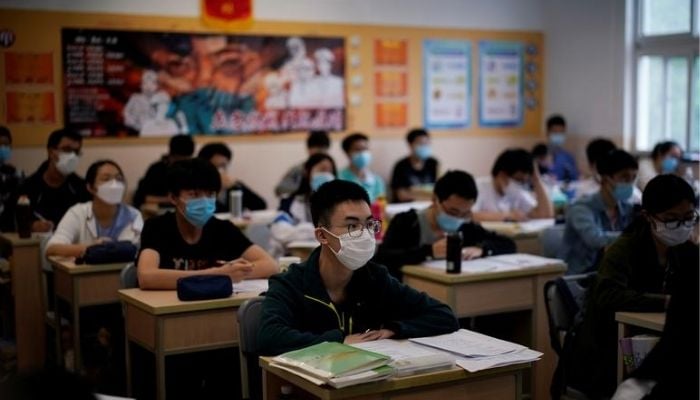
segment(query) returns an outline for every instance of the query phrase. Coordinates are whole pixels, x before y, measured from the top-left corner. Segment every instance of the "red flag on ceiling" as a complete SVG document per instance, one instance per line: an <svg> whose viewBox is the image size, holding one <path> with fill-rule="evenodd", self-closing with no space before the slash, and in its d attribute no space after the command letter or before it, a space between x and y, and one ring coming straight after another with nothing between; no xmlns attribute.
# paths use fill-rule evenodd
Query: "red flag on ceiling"
<svg viewBox="0 0 700 400"><path fill-rule="evenodd" d="M238 27L251 23L253 16L253 0L201 0L201 11L203 23L208 26L223 29Z"/></svg>

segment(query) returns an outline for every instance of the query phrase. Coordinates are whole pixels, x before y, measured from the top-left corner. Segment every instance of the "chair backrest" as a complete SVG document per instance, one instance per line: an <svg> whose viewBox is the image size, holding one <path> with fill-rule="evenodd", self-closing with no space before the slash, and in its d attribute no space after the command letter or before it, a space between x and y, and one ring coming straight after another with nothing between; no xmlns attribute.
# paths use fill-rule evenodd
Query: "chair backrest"
<svg viewBox="0 0 700 400"><path fill-rule="evenodd" d="M250 223L245 230L245 234L251 242L261 247L267 251L269 251L269 247L271 234L270 228L268 224L256 223Z"/></svg>
<svg viewBox="0 0 700 400"><path fill-rule="evenodd" d="M547 257L558 257L559 250L563 241L565 226L564 224L559 224L547 228L542 231L539 236L542 252L542 256Z"/></svg>
<svg viewBox="0 0 700 400"><path fill-rule="evenodd" d="M135 263L131 262L126 265L122 270L120 274L120 283L122 289L137 288L139 287L138 280L137 271Z"/></svg>
<svg viewBox="0 0 700 400"><path fill-rule="evenodd" d="M258 350L257 341L257 337L260 324L260 317L262 309L262 305L264 298L262 295L245 301L239 308L237 312L237 318L239 326L239 346L242 353L247 354L257 354Z"/></svg>

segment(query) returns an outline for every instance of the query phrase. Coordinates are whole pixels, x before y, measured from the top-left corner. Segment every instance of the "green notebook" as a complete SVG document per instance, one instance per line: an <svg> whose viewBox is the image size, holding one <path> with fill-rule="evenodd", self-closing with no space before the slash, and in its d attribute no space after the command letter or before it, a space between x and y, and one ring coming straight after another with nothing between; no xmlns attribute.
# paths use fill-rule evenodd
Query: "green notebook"
<svg viewBox="0 0 700 400"><path fill-rule="evenodd" d="M325 380L351 375L386 365L391 361L389 356L376 353L335 342L325 342L282 354L274 358L272 362L298 369Z"/></svg>

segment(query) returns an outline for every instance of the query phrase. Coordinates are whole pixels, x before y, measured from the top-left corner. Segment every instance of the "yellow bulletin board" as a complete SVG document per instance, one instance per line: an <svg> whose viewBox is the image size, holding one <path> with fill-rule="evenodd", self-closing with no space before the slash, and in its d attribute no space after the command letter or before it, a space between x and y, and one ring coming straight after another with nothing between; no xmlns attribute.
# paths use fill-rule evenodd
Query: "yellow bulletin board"
<svg viewBox="0 0 700 400"><path fill-rule="evenodd" d="M538 136L541 130L544 83L544 53L542 32L529 31L498 31L362 25L255 21L246 30L226 32L214 31L205 27L199 18L184 18L16 10L0 9L0 30L11 33L14 40L10 47L0 47L0 123L8 126L13 133L15 146L43 146L49 132L63 125L63 76L61 54L61 28L70 28L205 33L255 34L344 37L346 50L345 77L347 103L346 131L360 131L373 136L403 137L408 128L424 125L423 94L423 42L427 39L469 41L471 49L471 122L467 128L459 129L430 130L435 136L506 137ZM537 50L527 55L528 76L536 86L529 91L530 100L534 105L523 112L521 125L514 127L484 127L479 125L479 45L481 41L517 42ZM382 40L406 44L406 60L396 68L377 69L375 43ZM198 141L218 140L235 141L286 140L305 137L305 132L242 136L199 136ZM124 144L165 143L167 138L136 138L89 138L85 144ZM35 70L34 77L15 74L7 78L5 71L7 62L26 64ZM406 115L397 122L383 127L377 127L377 113L387 109L390 115ZM377 95L398 92L406 95L397 102L379 102ZM374 90L378 81L385 82L386 89ZM37 59L43 67L37 66Z"/></svg>

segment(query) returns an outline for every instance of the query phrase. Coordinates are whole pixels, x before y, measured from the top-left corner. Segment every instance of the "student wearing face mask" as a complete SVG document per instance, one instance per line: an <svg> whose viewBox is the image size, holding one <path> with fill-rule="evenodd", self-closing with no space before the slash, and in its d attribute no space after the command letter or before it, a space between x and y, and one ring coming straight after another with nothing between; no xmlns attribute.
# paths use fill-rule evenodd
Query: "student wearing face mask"
<svg viewBox="0 0 700 400"><path fill-rule="evenodd" d="M475 221L521 221L533 218L554 218L553 207L546 188L529 152L522 149L509 149L500 154L493 165L491 173L491 179L481 179L477 181L478 191L480 195L473 208ZM531 185L534 191L528 190Z"/></svg>
<svg viewBox="0 0 700 400"><path fill-rule="evenodd" d="M69 209L61 220L46 246L46 256L52 256L81 257L90 246L108 241L130 241L137 245L143 225L143 220L139 211L123 202L126 188L123 172L118 164L110 160L102 160L94 163L89 167L86 174L87 190L92 196L94 200L74 205Z"/></svg>
<svg viewBox="0 0 700 400"><path fill-rule="evenodd" d="M322 153L317 153L310 156L303 165L303 173L299 189L293 193L289 198L283 199L280 205L280 212L270 227L271 235L270 246L272 255L278 257L285 254L287 244L294 241L310 241L315 239L314 228L312 222L310 206L310 196L325 183L336 179L337 173L334 161L329 155Z"/></svg>
<svg viewBox="0 0 700 400"><path fill-rule="evenodd" d="M578 179L579 174L575 158L571 153L564 149L564 145L566 141L566 120L560 115L553 115L548 118L546 125L549 147L552 154L552 167L550 172L560 181L574 181Z"/></svg>
<svg viewBox="0 0 700 400"><path fill-rule="evenodd" d="M87 190L84 180L75 173L79 163L83 138L77 133L66 129L55 130L50 134L47 143L47 151L48 159L42 163L36 172L26 179L24 183L18 190L18 194L28 196L33 212L34 221L31 228L35 232L49 232L57 225L67 210L75 204L90 200L90 195Z"/></svg>
<svg viewBox="0 0 700 400"><path fill-rule="evenodd" d="M610 396L616 386L617 325L614 319L615 312L662 312L668 307L671 297L681 299L686 312L681 315L672 315L670 308L666 325L678 323L672 330L678 342L659 344L672 354L665 354L666 363L644 367L634 374L641 379L652 379L659 382L655 399L698 398L698 266L700 262L697 241L698 216L695 206L696 199L692 187L681 178L673 175L660 175L649 182L643 193L642 213L609 248L604 255L595 281L589 292L583 320L575 338L574 344L572 385L594 399ZM677 330L682 325L685 330ZM681 318L671 322L677 316Z"/></svg>
<svg viewBox="0 0 700 400"><path fill-rule="evenodd" d="M600 175L601 183L600 189L597 193L582 198L567 208L566 217L566 223L562 245L558 256L568 264L567 274L579 274L595 270L599 252L612 243L629 224L633 218L633 206L628 202L633 194L638 168L637 160L628 153L620 149L609 152L597 162L597 169Z"/></svg>
<svg viewBox="0 0 700 400"><path fill-rule="evenodd" d="M656 144L651 153L651 164L643 163L640 166L640 175L638 183L639 188L643 190L648 182L657 175L664 174L677 174L683 153L682 149L679 144L673 141L665 141Z"/></svg>
<svg viewBox="0 0 700 400"><path fill-rule="evenodd" d="M401 276L400 268L404 265L419 264L430 258L437 259L444 259L446 255L446 235L457 231L462 232L464 260L500 254L513 253L516 249L515 244L511 239L486 230L471 220L471 210L477 198L477 188L472 176L462 171L449 171L436 182L433 193L432 205L426 209L418 211L412 210L398 214L393 217L377 253L375 261L386 265L391 273L400 280Z"/></svg>
<svg viewBox="0 0 700 400"><path fill-rule="evenodd" d="M359 133L355 133L346 137L342 142L342 148L351 163L339 172L338 179L349 181L356 183L363 187L368 193L371 203L374 203L378 198L386 196L385 184L382 178L377 174L370 170L370 165L372 161L372 155L369 149L369 139L366 135Z"/></svg>
<svg viewBox="0 0 700 400"><path fill-rule="evenodd" d="M263 210L267 208L266 201L246 185L240 180L231 177L227 172L233 156L232 152L226 144L219 142L207 144L201 148L197 157L209 162L216 167L220 175L221 181L221 190L217 193L216 212L229 212L230 192L238 190L242 192L242 206L243 210Z"/></svg>
<svg viewBox="0 0 700 400"><path fill-rule="evenodd" d="M430 137L427 131L423 129L413 129L407 134L406 139L412 153L407 157L402 159L395 164L392 175L391 186L393 193L393 200L396 202L408 202L416 200L415 189L421 186L432 186L436 181L439 167L438 162L432 155L432 150Z"/></svg>
<svg viewBox="0 0 700 400"><path fill-rule="evenodd" d="M326 341L354 343L390 338L398 339L449 333L459 328L457 320L449 307L399 282L389 274L385 267L370 261L376 250L375 234L382 224L373 218L366 190L354 183L335 179L323 185L311 196L311 211L317 239L320 245L305 262L292 265L287 272L272 277L263 305L258 340L260 352L267 355L277 354Z"/></svg>

